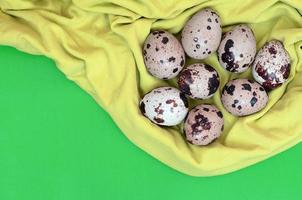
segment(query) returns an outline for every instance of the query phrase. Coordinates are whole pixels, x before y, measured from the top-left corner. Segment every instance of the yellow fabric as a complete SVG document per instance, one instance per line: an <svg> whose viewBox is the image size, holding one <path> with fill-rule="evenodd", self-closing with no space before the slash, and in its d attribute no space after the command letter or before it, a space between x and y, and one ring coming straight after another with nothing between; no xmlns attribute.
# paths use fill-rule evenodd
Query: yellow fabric
<svg viewBox="0 0 302 200"><path fill-rule="evenodd" d="M195 176L211 176L231 172L263 160L284 150L300 142L302 138L302 46L302 0L216 0L210 1L198 0L151 0L147 1L117 0L0 0L0 44L13 46L23 51L34 54L42 54L54 60L61 71L70 79L74 81L91 95L111 116L126 136L135 144L156 158L175 169L187 174ZM238 75L228 73L219 66L216 54L203 61L213 66L218 70L221 80L220 89L211 100L195 102L191 102L191 107L202 102L211 102L218 106L223 112L225 119L225 129L221 138L209 146L205 147L198 147L190 145L184 140L181 126L169 128L162 128L149 122L149 120L142 116L138 108L138 103L143 94L156 87L170 85L176 86L175 80L164 82L149 75L145 68L142 56L142 45L150 30L165 29L173 33L178 34L190 16L206 6L217 10L221 17L224 31L229 30L233 24L246 23L251 26L256 36L258 49L267 41L274 38L283 41L292 58L292 68L288 83L271 92L269 103L263 111L248 117L236 118L227 113L220 101L220 93L223 85L230 79L237 77L251 77L251 71ZM195 61L188 59L187 64ZM114 140L111 147L114 148Z"/></svg>

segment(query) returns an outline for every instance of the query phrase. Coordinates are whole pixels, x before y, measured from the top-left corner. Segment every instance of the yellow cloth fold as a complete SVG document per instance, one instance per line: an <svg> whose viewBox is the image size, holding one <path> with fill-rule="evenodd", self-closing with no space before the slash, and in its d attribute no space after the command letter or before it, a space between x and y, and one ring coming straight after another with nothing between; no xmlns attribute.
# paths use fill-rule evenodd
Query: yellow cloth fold
<svg viewBox="0 0 302 200"><path fill-rule="evenodd" d="M237 170L265 159L282 151L300 142L302 138L302 72L302 0L285 0L281 1L273 0L215 0L211 1L199 0L151 0L147 1L121 0L38 0L0 0L0 44L13 46L23 51L34 54L42 54L54 60L61 71L70 79L74 81L91 95L111 116L126 136L135 144L156 158L175 169L187 174L195 176L209 176L222 174ZM270 100L266 108L258 113L247 117L237 118L226 112L220 101L220 93L223 85L230 79L238 77L251 77L251 71L238 75L228 73L219 66L216 54L202 61L214 66L219 73L221 80L220 90L215 95L213 99L205 101L191 102L191 106L205 102L214 103L223 112L225 119L225 129L223 135L214 143L206 147L196 147L185 142L181 127L162 128L153 124L139 113L138 103L143 94L156 87L169 85L176 86L175 80L167 81L159 80L149 75L145 68L142 56L142 45L150 30L165 29L175 34L179 33L187 20L196 12L205 7L210 7L216 10L221 16L224 31L229 30L233 24L248 23L255 33L258 49L267 41L273 39L282 40L292 59L292 68L289 81L281 87L269 93ZM187 64L197 61L188 59ZM114 148L114 140L111 147Z"/></svg>

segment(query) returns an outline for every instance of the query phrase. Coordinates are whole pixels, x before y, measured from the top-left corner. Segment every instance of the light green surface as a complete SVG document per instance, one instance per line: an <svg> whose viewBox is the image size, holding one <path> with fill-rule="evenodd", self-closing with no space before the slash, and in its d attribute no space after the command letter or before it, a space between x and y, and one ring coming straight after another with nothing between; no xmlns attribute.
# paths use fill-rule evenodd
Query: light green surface
<svg viewBox="0 0 302 200"><path fill-rule="evenodd" d="M128 141L110 118L94 101L91 97L72 82L67 80L51 60L41 56L34 56L22 53L10 47L2 47L0 49L0 64L1 68L0 89L0 200L67 200L122 199L141 200L148 199L152 200L165 199L239 199L250 200L263 199L267 200L274 199L302 199L301 185L302 175L301 144L270 159L248 168L223 176L204 178L189 177L169 168L139 149Z"/></svg>

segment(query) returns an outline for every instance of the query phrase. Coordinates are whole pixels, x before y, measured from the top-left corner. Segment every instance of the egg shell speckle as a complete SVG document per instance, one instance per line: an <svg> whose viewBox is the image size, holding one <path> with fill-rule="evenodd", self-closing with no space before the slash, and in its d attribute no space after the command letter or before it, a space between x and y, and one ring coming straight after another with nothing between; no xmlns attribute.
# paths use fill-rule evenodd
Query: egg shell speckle
<svg viewBox="0 0 302 200"><path fill-rule="evenodd" d="M145 65L149 73L154 76L160 79L170 79L176 77L183 68L185 64L185 54L183 49L179 41L173 35L166 31L158 30L160 31L155 31L151 32L145 41L143 49L143 56Z"/></svg>
<svg viewBox="0 0 302 200"><path fill-rule="evenodd" d="M255 80L268 90L273 89L279 86L287 80L290 74L291 63L289 54L288 53L281 42L277 40L272 40L264 45L259 51L257 55L253 64L253 68L252 72Z"/></svg>
<svg viewBox="0 0 302 200"><path fill-rule="evenodd" d="M192 98L197 99L207 99L213 96L214 94L217 90L220 82L218 73L217 72L214 68L209 65L200 63L196 63L191 65L190 65L183 70L179 75L178 84L181 91L188 95Z"/></svg>
<svg viewBox="0 0 302 200"><path fill-rule="evenodd" d="M261 85L254 81L246 79L237 79L228 82L224 87L222 91L221 101L227 111L236 116L244 116L252 114L257 112L263 109L267 104L268 100L268 96L265 90Z"/></svg>
<svg viewBox="0 0 302 200"><path fill-rule="evenodd" d="M222 31L220 18L216 12L211 9L207 8L198 12L189 20L188 20L183 29L181 35L181 41L184 49L187 55L192 58L199 59L204 59L216 51L219 45L221 38Z"/></svg>
<svg viewBox="0 0 302 200"><path fill-rule="evenodd" d="M193 108L189 113L185 121L184 128L185 135L188 142L195 145L207 145L211 143L217 138L220 136L223 130L224 126L223 114L216 107L212 105L205 104L203 105L199 105Z"/></svg>
<svg viewBox="0 0 302 200"><path fill-rule="evenodd" d="M140 102L140 109L142 113L154 123L165 126L173 126L179 124L185 117L188 111L188 103L186 98L184 94L177 89L172 87L160 87L153 90L146 94Z"/></svg>
<svg viewBox="0 0 302 200"><path fill-rule="evenodd" d="M252 63L255 57L256 53L256 42L255 37L252 30L246 25L237 25L229 31L223 34L222 40L218 49L218 56L220 64L223 68L231 72L240 73L246 71Z"/></svg>

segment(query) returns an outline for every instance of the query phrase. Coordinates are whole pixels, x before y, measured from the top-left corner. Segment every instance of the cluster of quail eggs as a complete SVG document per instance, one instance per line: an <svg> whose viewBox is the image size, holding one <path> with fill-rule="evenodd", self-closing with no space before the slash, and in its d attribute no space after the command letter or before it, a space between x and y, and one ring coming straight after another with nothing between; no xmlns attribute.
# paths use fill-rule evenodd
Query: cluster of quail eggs
<svg viewBox="0 0 302 200"><path fill-rule="evenodd" d="M229 31L223 34L222 33L220 18L216 11L206 8L195 14L185 25L181 34L181 42L179 42L175 36L164 30L158 30L151 32L144 43L143 52L144 63L149 73L157 78L166 80L177 77L179 89L172 87L163 87L155 88L144 96L140 102L140 109L143 115L156 124L163 126L173 126L179 124L184 120L184 131L187 141L195 145L208 145L222 134L224 126L223 114L216 106L208 104L197 105L189 111L187 98L198 99L210 99L218 89L220 84L220 80L219 75L215 68L205 63L197 63L184 67L186 58L185 54L191 58L200 60L206 58L217 51L218 59L221 66L226 70L232 73L242 73L252 66L252 73L254 80L246 79L234 79L225 84L222 90L221 97L221 101L225 109L230 113L236 116L247 116L262 110L266 105L269 99L267 92L279 86L288 79L290 71L290 58L288 53L281 42L277 40L272 40L266 43L257 53L255 37L250 27L243 24L235 26Z"/></svg>

